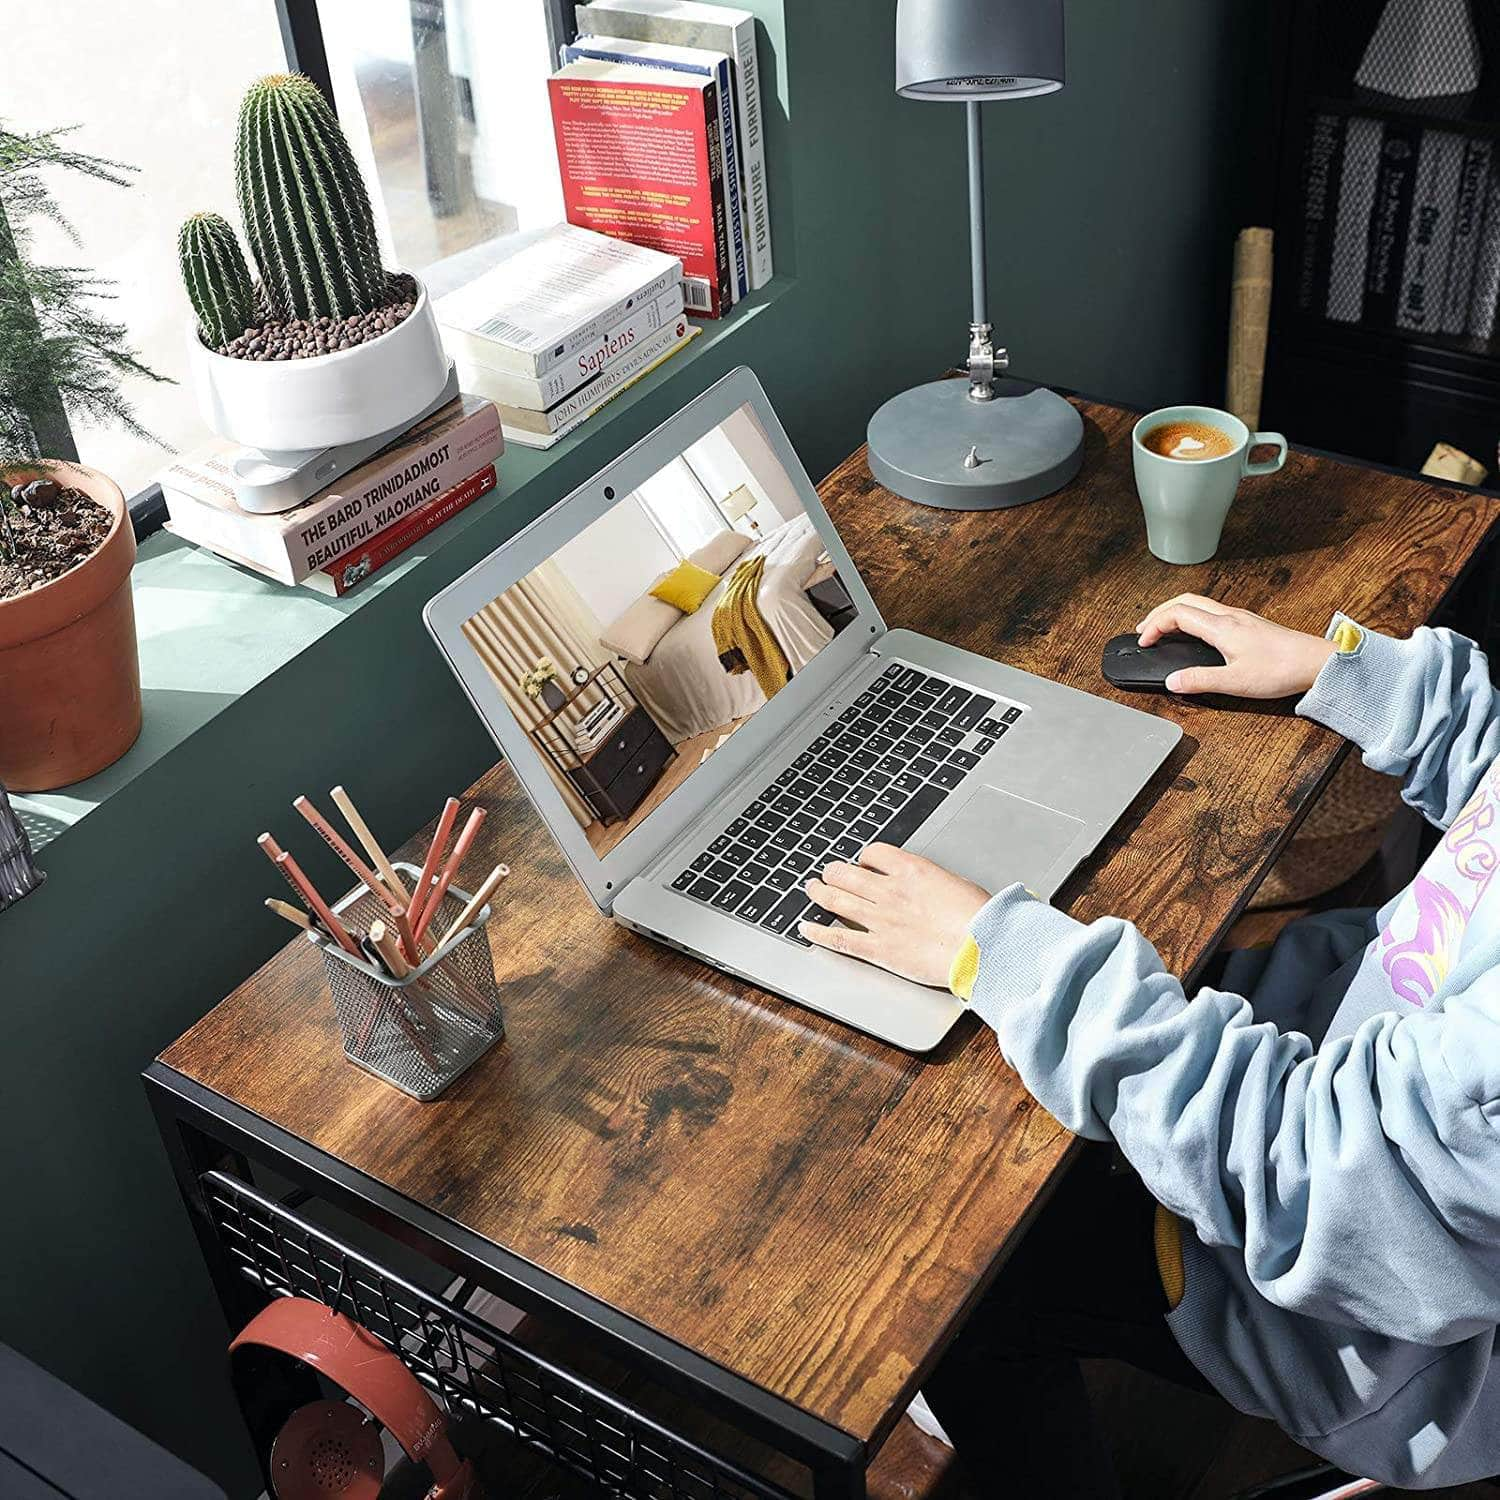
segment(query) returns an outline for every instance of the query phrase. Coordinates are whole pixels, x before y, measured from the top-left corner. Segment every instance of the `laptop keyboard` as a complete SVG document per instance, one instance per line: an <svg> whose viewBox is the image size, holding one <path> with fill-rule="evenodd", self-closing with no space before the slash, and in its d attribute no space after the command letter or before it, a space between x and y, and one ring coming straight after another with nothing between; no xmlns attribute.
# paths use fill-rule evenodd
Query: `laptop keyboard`
<svg viewBox="0 0 1500 1500"><path fill-rule="evenodd" d="M807 947L797 923L833 924L834 915L808 901L802 887L830 861L851 861L872 840L902 846L1021 716L1023 710L898 663L890 665L776 780L767 786L671 882L673 890Z"/></svg>

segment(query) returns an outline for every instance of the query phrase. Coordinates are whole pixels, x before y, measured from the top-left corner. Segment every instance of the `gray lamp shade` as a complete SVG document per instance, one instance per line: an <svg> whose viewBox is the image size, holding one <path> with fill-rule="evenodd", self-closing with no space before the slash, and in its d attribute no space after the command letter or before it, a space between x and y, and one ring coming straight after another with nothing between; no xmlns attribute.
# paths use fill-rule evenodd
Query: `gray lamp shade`
<svg viewBox="0 0 1500 1500"><path fill-rule="evenodd" d="M898 93L911 98L962 101L1029 97L1057 91L1065 81L1063 0L897 0L896 85Z"/></svg>

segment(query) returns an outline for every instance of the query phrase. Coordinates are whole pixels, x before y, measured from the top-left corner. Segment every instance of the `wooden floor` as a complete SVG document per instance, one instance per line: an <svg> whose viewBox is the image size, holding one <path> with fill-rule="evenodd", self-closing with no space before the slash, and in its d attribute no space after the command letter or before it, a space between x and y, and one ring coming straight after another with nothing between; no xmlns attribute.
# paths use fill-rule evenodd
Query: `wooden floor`
<svg viewBox="0 0 1500 1500"><path fill-rule="evenodd" d="M630 818L613 824L593 823L587 828L587 837L593 851L601 858L617 845L653 811L699 767L705 750L711 750L721 736L736 731L751 715L744 715L730 722L681 742L676 747L677 757L669 762L662 776Z"/></svg>

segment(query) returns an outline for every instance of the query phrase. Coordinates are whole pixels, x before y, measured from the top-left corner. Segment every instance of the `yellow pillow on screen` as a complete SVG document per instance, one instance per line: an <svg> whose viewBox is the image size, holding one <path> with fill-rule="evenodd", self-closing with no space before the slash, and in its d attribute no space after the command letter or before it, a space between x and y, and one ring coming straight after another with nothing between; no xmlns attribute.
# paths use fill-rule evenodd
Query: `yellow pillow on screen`
<svg viewBox="0 0 1500 1500"><path fill-rule="evenodd" d="M719 576L689 561L682 561L649 591L651 596L678 609L685 615L695 613L722 580Z"/></svg>

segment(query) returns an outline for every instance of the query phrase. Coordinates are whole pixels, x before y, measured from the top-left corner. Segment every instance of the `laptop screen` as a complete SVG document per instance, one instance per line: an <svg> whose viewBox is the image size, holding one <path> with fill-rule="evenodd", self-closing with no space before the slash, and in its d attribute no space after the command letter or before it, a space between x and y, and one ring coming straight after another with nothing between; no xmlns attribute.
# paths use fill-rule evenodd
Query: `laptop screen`
<svg viewBox="0 0 1500 1500"><path fill-rule="evenodd" d="M855 606L788 473L749 404L733 412L552 553L548 559L464 621L463 633L599 858L603 858L668 799L855 617Z"/></svg>

